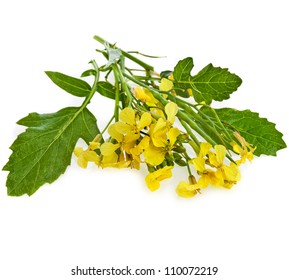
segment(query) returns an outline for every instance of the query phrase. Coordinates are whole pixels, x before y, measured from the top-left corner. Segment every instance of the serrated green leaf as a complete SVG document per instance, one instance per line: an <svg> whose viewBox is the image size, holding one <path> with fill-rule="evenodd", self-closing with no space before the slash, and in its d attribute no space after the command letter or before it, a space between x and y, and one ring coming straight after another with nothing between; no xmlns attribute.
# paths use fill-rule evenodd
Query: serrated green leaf
<svg viewBox="0 0 289 280"><path fill-rule="evenodd" d="M111 99L115 99L115 87L113 85L108 82L103 81L99 81L97 85L97 92L98 92L102 95Z"/></svg>
<svg viewBox="0 0 289 280"><path fill-rule="evenodd" d="M238 76L229 72L227 68L214 67L211 63L204 68L196 75L191 78L191 82L193 86L196 90L194 96L197 102L200 102L212 99L217 101L221 101L229 98L231 93L237 90L237 88L241 85L242 81Z"/></svg>
<svg viewBox="0 0 289 280"><path fill-rule="evenodd" d="M206 104L210 104L212 100L221 101L229 98L231 93L237 90L237 88L241 85L242 81L238 76L229 72L227 68L214 67L211 63L204 68L195 76L191 76L191 71L194 65L192 57L188 57L178 62L174 69L175 90L177 94L183 97L188 97L192 94L197 103L205 102ZM190 94L189 88L192 92Z"/></svg>
<svg viewBox="0 0 289 280"><path fill-rule="evenodd" d="M191 71L194 65L193 63L193 59L190 57L188 57L184 59L179 61L175 67L173 72L174 80L174 91L175 89L177 95L187 98L191 96L187 90L192 88L192 86L190 82L191 76Z"/></svg>
<svg viewBox="0 0 289 280"><path fill-rule="evenodd" d="M275 156L277 151L281 149L286 148L286 144L281 137L284 135L275 128L275 124L269 121L265 118L260 118L258 113L252 112L250 110L246 110L240 111L235 109L229 108L224 108L220 109L215 109L215 111L222 122L230 132L237 131L245 138L247 142L253 145L257 149L253 152L256 156L260 156L262 154ZM210 117L214 121L216 122L215 116L209 108L202 108L202 112Z"/></svg>
<svg viewBox="0 0 289 280"><path fill-rule="evenodd" d="M174 79L181 82L184 81L189 81L189 80L191 76L190 74L192 69L194 65L193 63L193 59L190 57L188 57L184 59L179 61L175 67L174 70Z"/></svg>
<svg viewBox="0 0 289 280"><path fill-rule="evenodd" d="M80 79L69 76L58 72L46 71L47 76L58 86L67 92L75 96L81 97L85 97L89 94L91 90L91 86L86 82Z"/></svg>
<svg viewBox="0 0 289 280"><path fill-rule="evenodd" d="M10 171L6 182L8 195L15 196L20 196L24 194L32 195L45 183L51 183L57 179L66 169L69 164L70 166L72 152L79 138L84 139L87 143L99 133L95 118L91 112L86 108L72 107L67 107L55 113L45 114L31 113L17 123L28 127L25 132L21 133L14 142L10 148L13 152L10 157L8 163L4 166L3 170Z"/></svg>

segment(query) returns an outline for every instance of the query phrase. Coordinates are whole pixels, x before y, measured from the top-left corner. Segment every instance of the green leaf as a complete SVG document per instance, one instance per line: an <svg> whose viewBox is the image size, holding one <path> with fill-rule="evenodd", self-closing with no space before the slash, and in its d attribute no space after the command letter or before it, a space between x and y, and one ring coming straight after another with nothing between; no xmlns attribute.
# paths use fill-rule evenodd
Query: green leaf
<svg viewBox="0 0 289 280"><path fill-rule="evenodd" d="M190 93L186 90L191 89L192 89L192 86L190 82L191 76L191 71L194 65L193 63L193 59L190 57L188 57L184 59L179 61L175 67L173 72L174 80L174 88L176 92L176 94L185 98L190 97Z"/></svg>
<svg viewBox="0 0 289 280"><path fill-rule="evenodd" d="M207 104L211 104L212 100L221 101L229 98L231 93L237 90L237 88L241 85L242 81L238 76L229 72L227 68L214 67L211 63L204 68L195 76L191 76L191 71L194 65L192 57L188 57L178 62L174 69L174 88L177 94L183 97L188 97L192 94L197 103L205 102Z"/></svg>
<svg viewBox="0 0 289 280"><path fill-rule="evenodd" d="M25 132L21 133L14 142L10 148L13 152L10 157L8 163L4 166L3 170L10 171L6 182L8 195L15 196L20 196L24 194L32 195L45 183L51 183L57 179L66 169L69 164L70 166L72 152L79 138L84 139L87 143L92 140L99 131L95 118L91 112L86 108L72 107L67 107L55 113L45 114L31 113L17 123L28 127Z"/></svg>
<svg viewBox="0 0 289 280"><path fill-rule="evenodd" d="M81 74L81 77L95 76L96 74L96 70L92 69L89 69L85 71Z"/></svg>
<svg viewBox="0 0 289 280"><path fill-rule="evenodd" d="M97 85L97 92L98 92L102 95L111 99L115 99L115 87L113 85L108 82L103 81L99 81Z"/></svg>
<svg viewBox="0 0 289 280"><path fill-rule="evenodd" d="M193 87L196 91L194 96L196 101L200 102L213 99L213 100L220 101L227 99L229 99L231 93L237 90L237 88L241 85L242 81L238 76L229 72L227 68L214 67L211 63L204 68L196 75L190 79Z"/></svg>
<svg viewBox="0 0 289 280"><path fill-rule="evenodd" d="M281 149L286 148L286 144L282 138L283 134L276 129L274 123L270 122L265 118L260 118L258 113L252 112L249 110L237 111L239 110L228 108L224 108L220 109L215 109L215 111L222 122L230 132L237 131L245 138L247 142L253 145L256 149L254 153L256 156L260 156L262 154L275 156L277 151ZM202 108L202 112L211 118L216 123L216 119L210 108Z"/></svg>
<svg viewBox="0 0 289 280"><path fill-rule="evenodd" d="M58 86L67 92L75 96L81 97L85 97L89 94L91 90L91 86L86 82L80 79L72 77L69 76L58 72L46 71L47 76Z"/></svg>

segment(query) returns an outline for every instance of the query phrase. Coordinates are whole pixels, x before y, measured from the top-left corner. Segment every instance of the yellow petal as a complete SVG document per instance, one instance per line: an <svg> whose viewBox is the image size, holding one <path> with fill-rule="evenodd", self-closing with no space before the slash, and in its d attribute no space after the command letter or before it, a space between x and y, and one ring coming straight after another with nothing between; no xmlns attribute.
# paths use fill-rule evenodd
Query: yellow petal
<svg viewBox="0 0 289 280"><path fill-rule="evenodd" d="M134 129L135 128L131 125L120 121L118 123L117 121L114 125L115 130L119 133L123 135L124 135L133 131Z"/></svg>
<svg viewBox="0 0 289 280"><path fill-rule="evenodd" d="M149 94L148 95L144 88L139 87L135 87L137 88L134 88L136 98L142 101L142 102L146 102L151 101L151 98Z"/></svg>
<svg viewBox="0 0 289 280"><path fill-rule="evenodd" d="M170 91L173 87L173 82L171 80L164 78L163 79L162 77L161 82L159 86L159 89L162 91Z"/></svg>
<svg viewBox="0 0 289 280"><path fill-rule="evenodd" d="M150 190L153 191L157 190L160 186L160 181L172 177L172 171L171 171L173 167L171 166L167 166L163 168L148 174L145 179L147 185Z"/></svg>
<svg viewBox="0 0 289 280"><path fill-rule="evenodd" d="M131 108L127 107L125 108L120 112L119 116L120 120L128 124L133 125L135 124L135 111Z"/></svg>
<svg viewBox="0 0 289 280"><path fill-rule="evenodd" d="M150 131L150 135L153 143L156 147L165 147L167 143L167 133L168 129L166 125L166 122L161 118L160 118Z"/></svg>
<svg viewBox="0 0 289 280"><path fill-rule="evenodd" d="M108 131L109 135L120 143L121 141L122 143L123 138L123 134L119 132L118 131L116 127L116 123L113 124L108 127Z"/></svg>
<svg viewBox="0 0 289 280"><path fill-rule="evenodd" d="M108 142L106 142L102 144L100 148L101 154L104 156L109 156L113 154L120 146L119 144L115 144Z"/></svg>
<svg viewBox="0 0 289 280"><path fill-rule="evenodd" d="M170 129L168 133L168 137L170 141L170 145L173 146L175 143L177 139L177 138L180 134L180 130L178 128L174 127Z"/></svg>
<svg viewBox="0 0 289 280"><path fill-rule="evenodd" d="M164 161L166 152L161 148L156 147L152 145L148 145L150 146L146 149L144 151L145 162L151 165L156 166L160 164Z"/></svg>
<svg viewBox="0 0 289 280"><path fill-rule="evenodd" d="M101 163L101 166L105 168L106 167L113 167L113 165L115 165L118 161L118 156L114 151L112 154L105 156L104 155Z"/></svg>
<svg viewBox="0 0 289 280"><path fill-rule="evenodd" d="M83 148L81 147L77 147L74 149L74 153L78 158L83 152Z"/></svg>
<svg viewBox="0 0 289 280"><path fill-rule="evenodd" d="M212 147L212 145L210 143L206 142L202 142L200 145L200 151L198 156L201 157L203 157L207 155L209 151Z"/></svg>
<svg viewBox="0 0 289 280"><path fill-rule="evenodd" d="M99 156L97 155L95 151L92 151L88 150L83 153L83 157L84 157L86 161L88 161L97 163L99 160Z"/></svg>
<svg viewBox="0 0 289 280"><path fill-rule="evenodd" d="M150 125L152 120L151 114L147 112L143 113L139 122L137 126L139 131L146 127Z"/></svg>
<svg viewBox="0 0 289 280"><path fill-rule="evenodd" d="M224 165L222 168L222 169L224 172L224 178L226 181L230 181L235 182L239 181L241 176L240 171L237 165L232 162L231 161L230 166Z"/></svg>
<svg viewBox="0 0 289 280"><path fill-rule="evenodd" d="M219 187L223 186L224 182L223 174L222 174L221 170L214 171L210 170L207 170L207 174L206 175L209 181L209 184L215 187Z"/></svg>
<svg viewBox="0 0 289 280"><path fill-rule="evenodd" d="M192 159L192 162L196 170L202 173L205 171L206 171L205 164L205 159L203 158L197 157L199 158L196 158Z"/></svg>
<svg viewBox="0 0 289 280"><path fill-rule="evenodd" d="M175 119L175 117L178 111L178 107L176 103L172 102L169 102L165 107L165 112L167 116L167 120L172 124L174 123Z"/></svg>
<svg viewBox="0 0 289 280"><path fill-rule="evenodd" d="M150 140L151 139L147 136L145 136L140 142L138 145L130 149L129 153L133 155L134 156L138 156L142 153L144 149L148 148Z"/></svg>
<svg viewBox="0 0 289 280"><path fill-rule="evenodd" d="M220 145L215 145L214 148L216 153L216 157L217 161L219 164L220 165L222 164L225 158L225 156L227 151L225 147L226 146Z"/></svg>
<svg viewBox="0 0 289 280"><path fill-rule="evenodd" d="M89 149L91 150L95 150L99 148L100 147L100 143L98 142L97 142L91 141L93 142L89 142Z"/></svg>
<svg viewBox="0 0 289 280"><path fill-rule="evenodd" d="M215 166L213 167L217 167L219 166L219 162L217 160L216 154L210 151L208 153L209 161L210 165Z"/></svg>
<svg viewBox="0 0 289 280"><path fill-rule="evenodd" d="M231 142L231 146L233 147L233 151L238 154L241 154L243 150L240 146L241 145L236 144L235 142Z"/></svg>
<svg viewBox="0 0 289 280"><path fill-rule="evenodd" d="M190 198L196 195L197 193L197 189L199 189L199 186L197 185L192 185L184 181L181 181L178 185L176 189L176 193L180 196L186 198Z"/></svg>
<svg viewBox="0 0 289 280"><path fill-rule="evenodd" d="M88 162L84 157L82 153L78 158L77 162L80 167L82 168L86 168L88 164Z"/></svg>
<svg viewBox="0 0 289 280"><path fill-rule="evenodd" d="M202 176L201 176L198 181L198 185L202 188L204 188L208 187L208 186L210 183L210 178L206 175Z"/></svg>
<svg viewBox="0 0 289 280"><path fill-rule="evenodd" d="M151 173L147 175L145 179L146 183L148 187L151 191L155 191L160 187L160 183L157 179L156 181L155 179L151 174L153 173Z"/></svg>

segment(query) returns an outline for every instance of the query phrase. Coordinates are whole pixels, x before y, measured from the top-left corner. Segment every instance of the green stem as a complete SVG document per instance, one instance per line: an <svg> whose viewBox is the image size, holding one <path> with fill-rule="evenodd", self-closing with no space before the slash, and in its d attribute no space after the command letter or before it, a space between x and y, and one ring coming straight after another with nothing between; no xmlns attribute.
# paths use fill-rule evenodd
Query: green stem
<svg viewBox="0 0 289 280"><path fill-rule="evenodd" d="M142 67L147 70L154 71L154 67L142 61L136 57L130 54L129 53L122 50L121 49L122 54L129 59L136 63ZM100 43L104 45L106 43L110 44L108 45L111 46L113 45L109 43L100 37L96 35L93 38L99 42Z"/></svg>
<svg viewBox="0 0 289 280"><path fill-rule="evenodd" d="M115 85L116 88L115 93L115 102L114 115L116 123L118 121L119 121L119 90L119 73L117 65L112 65L113 73L114 71Z"/></svg>
<svg viewBox="0 0 289 280"><path fill-rule="evenodd" d="M194 143L194 147L193 147L196 153L200 152L199 151L200 142L199 141L194 134L190 128L187 124L186 122L181 119L180 120L180 121L182 125L185 129L191 138L192 142Z"/></svg>
<svg viewBox="0 0 289 280"><path fill-rule="evenodd" d="M98 66L94 60L91 61L91 62L95 70L95 77L93 85L91 90L89 94L85 99L80 109L83 110L90 102L90 101L95 93L97 89L97 85L99 80L99 70Z"/></svg>
<svg viewBox="0 0 289 280"><path fill-rule="evenodd" d="M223 124L216 112L213 108L209 107L212 111L213 112L216 119L218 123L222 128L229 140L230 138L231 142L233 140L232 138Z"/></svg>
<svg viewBox="0 0 289 280"><path fill-rule="evenodd" d="M102 136L107 129L115 117L114 115L113 115L103 130L102 130L101 134Z"/></svg>
<svg viewBox="0 0 289 280"><path fill-rule="evenodd" d="M126 57L139 65L145 69L150 71L154 71L154 67L145 63L141 60L122 50L121 49L122 54Z"/></svg>
<svg viewBox="0 0 289 280"><path fill-rule="evenodd" d="M181 121L181 119L184 121L194 130L207 141L213 145L214 145L218 144L205 132L193 121L183 112L179 110L177 114L177 116ZM125 77L145 88L149 89L153 94L155 98L159 100L164 107L168 102L158 91L154 89L149 87L145 84L134 78L124 73Z"/></svg>

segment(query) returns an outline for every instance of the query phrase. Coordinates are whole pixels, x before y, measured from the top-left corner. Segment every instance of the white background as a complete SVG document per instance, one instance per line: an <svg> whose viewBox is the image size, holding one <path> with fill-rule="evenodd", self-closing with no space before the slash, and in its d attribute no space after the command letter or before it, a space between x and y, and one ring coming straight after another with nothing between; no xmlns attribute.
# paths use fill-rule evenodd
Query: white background
<svg viewBox="0 0 289 280"><path fill-rule="evenodd" d="M23 279L60 280L79 279L114 279L102 276L78 277L70 275L70 270L77 265L84 268L91 266L102 268L129 266L133 268L153 268L162 270L154 279L198 279L197 276L164 276L164 267L169 266L216 266L220 269L216 276L198 276L202 279L275 279L282 280L289 279L288 262L289 258L288 201L288 148L279 152L277 157L261 157L242 167L242 181L230 191L209 188L201 196L186 200L177 197L174 190L179 180L184 179L179 171L174 172L174 179L165 183L159 191L152 193L146 187L143 179L145 174L132 170L101 170L92 166L86 170L78 169L74 158L66 173L53 184L43 186L34 196L7 197L5 183L7 172L0 171L0 279L10 280ZM96 34L126 50L135 50L154 55L167 55L166 59L148 61L156 65L156 70L172 69L178 60L190 56L194 57L195 73L210 62L216 66L227 67L243 79L242 87L223 105L243 109L249 108L277 124L277 128L284 133L284 140L289 144L287 99L288 93L288 29L289 23L287 1L150 1L73 1L52 0L48 1L1 1L0 8L1 41L0 50L1 107L0 112L1 136L0 167L5 164L10 154L9 146L23 129L14 123L31 112L54 112L65 106L76 105L81 101L59 89L43 74L45 70L58 71L77 77L88 67L88 61L96 57L95 48L100 46L91 38ZM97 96L89 109L94 112L102 126L112 103ZM115 277L115 279L147 279L151 277Z"/></svg>

